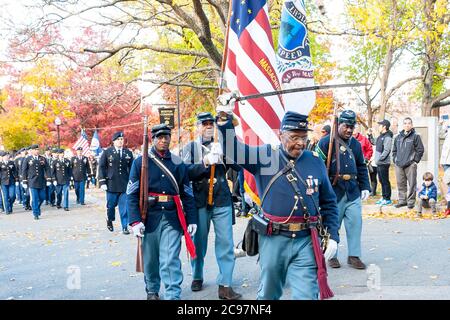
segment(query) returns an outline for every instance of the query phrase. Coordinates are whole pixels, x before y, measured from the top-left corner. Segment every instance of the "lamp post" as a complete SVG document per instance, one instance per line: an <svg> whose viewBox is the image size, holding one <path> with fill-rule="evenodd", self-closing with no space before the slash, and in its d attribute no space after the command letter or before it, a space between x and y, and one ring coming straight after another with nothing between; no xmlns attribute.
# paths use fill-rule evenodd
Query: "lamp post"
<svg viewBox="0 0 450 320"><path fill-rule="evenodd" d="M58 117L56 117L54 122L57 128L57 139L58 149L60 149L60 135L59 126L60 126L62 122L60 118Z"/></svg>

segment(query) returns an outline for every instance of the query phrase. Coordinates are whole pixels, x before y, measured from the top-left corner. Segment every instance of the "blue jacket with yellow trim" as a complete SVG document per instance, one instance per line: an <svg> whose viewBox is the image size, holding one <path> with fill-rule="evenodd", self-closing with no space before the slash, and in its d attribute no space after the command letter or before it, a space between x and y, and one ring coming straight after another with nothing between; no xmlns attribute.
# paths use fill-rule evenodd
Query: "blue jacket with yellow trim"
<svg viewBox="0 0 450 320"><path fill-rule="evenodd" d="M273 147L267 144L259 146L250 146L238 141L231 120L218 126L224 152L228 159L241 166L254 175L258 193L261 197L272 177L285 167L286 163L283 159L281 152L288 156L281 146ZM338 226L338 211L336 197L327 175L324 163L315 153L305 150L296 162L297 171L304 180L312 178L314 191L312 196L320 209L324 226L328 228L331 238L339 243ZM262 208L264 212L274 216L287 217L294 207L295 203L293 188L284 174L274 182L263 203ZM298 181L298 186L304 198L310 216L318 215L312 197L306 195L306 187ZM293 211L293 216L303 217L304 213L299 202L298 209ZM296 231L296 236L310 236L310 230Z"/></svg>
<svg viewBox="0 0 450 320"><path fill-rule="evenodd" d="M348 174L353 176L352 179L348 180L338 179L336 184L333 188L339 202L346 194L348 200L352 201L361 196L361 190L371 190L368 175L368 170L364 158L361 146L359 142L355 138L351 137L345 146L340 145L339 155L340 165L339 175ZM317 147L317 151L326 164L327 159L330 139L330 134L320 140ZM336 174L336 157L333 143L331 167L329 173L331 182ZM353 155L347 150L348 148L352 151ZM353 178L355 175L356 179Z"/></svg>
<svg viewBox="0 0 450 320"><path fill-rule="evenodd" d="M159 155L153 148L153 152L158 158L168 169L173 175L178 183L181 199L186 217L187 224L197 224L198 218L198 212L196 207L192 190L189 183L187 168L180 158L174 155L169 151L163 156ZM140 156L133 161L131 169L130 176L127 188L127 206L129 218L129 225L141 221L139 206L140 187L139 187L142 163L142 156ZM163 213L171 226L180 231L182 230L178 218L175 201L169 201L171 202L157 203L152 207L148 208L145 226L145 232L148 233L154 231L160 222ZM162 170L149 158L148 163L148 192L172 195L176 195L176 190L170 180Z"/></svg>

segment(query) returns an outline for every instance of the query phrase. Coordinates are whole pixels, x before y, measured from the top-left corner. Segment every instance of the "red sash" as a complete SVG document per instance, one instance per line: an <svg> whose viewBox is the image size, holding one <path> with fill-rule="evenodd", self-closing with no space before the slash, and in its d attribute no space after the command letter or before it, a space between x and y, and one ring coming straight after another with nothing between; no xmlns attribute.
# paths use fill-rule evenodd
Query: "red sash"
<svg viewBox="0 0 450 320"><path fill-rule="evenodd" d="M188 251L192 259L196 259L196 249L191 237L187 230L187 226L186 221L181 202L180 196L178 195L172 195L177 208L177 213L178 219L183 230L183 232L185 239L187 251ZM163 194L155 193L150 192L149 195L154 196L167 196L167 194Z"/></svg>

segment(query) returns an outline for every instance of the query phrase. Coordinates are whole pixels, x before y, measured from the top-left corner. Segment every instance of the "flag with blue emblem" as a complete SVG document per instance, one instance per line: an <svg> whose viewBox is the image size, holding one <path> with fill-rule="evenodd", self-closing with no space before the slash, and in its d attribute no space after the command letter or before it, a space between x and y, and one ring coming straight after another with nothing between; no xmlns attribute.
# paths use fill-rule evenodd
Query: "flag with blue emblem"
<svg viewBox="0 0 450 320"><path fill-rule="evenodd" d="M101 152L101 150L99 138L97 130L95 130L95 131L92 138L91 142L90 147L91 152L95 154L97 157Z"/></svg>
<svg viewBox="0 0 450 320"><path fill-rule="evenodd" d="M313 75L313 66L311 58L306 17L306 12L305 5L303 0L285 0L282 11L277 54L277 68L283 89L313 86L315 85ZM303 114L308 115L314 106L316 95L315 91L307 91L282 95L286 111L294 111Z"/></svg>

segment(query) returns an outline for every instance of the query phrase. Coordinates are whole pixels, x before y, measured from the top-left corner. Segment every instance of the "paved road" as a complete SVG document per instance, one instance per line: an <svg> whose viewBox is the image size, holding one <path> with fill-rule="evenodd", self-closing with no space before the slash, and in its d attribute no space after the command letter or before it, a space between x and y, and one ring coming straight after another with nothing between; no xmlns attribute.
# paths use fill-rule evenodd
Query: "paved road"
<svg viewBox="0 0 450 320"><path fill-rule="evenodd" d="M136 243L135 237L120 234L119 218L115 224L117 231L112 233L106 230L105 222L104 195L100 190L87 190L87 206L73 206L70 212L61 211L44 205L41 221L33 220L30 212L26 212L17 206L14 214L7 216L0 214L0 299L145 299L143 276L134 272ZM346 264L345 234L343 230L339 256L343 267L329 271L329 282L336 295L334 299L450 299L450 239L450 219L423 220L405 219L382 219L365 216L363 235L363 262L374 264L368 287L369 274L365 271L351 269ZM211 232L207 258L204 290L193 294L189 288L191 280L190 269L185 251L182 252L183 271L185 275L182 298L190 300L217 299L217 288L215 281L217 268L214 256L214 233ZM256 258L245 257L237 259L234 278L234 287L247 299L255 299L258 285L259 269ZM241 239L247 220L239 217L234 229L235 241ZM289 289L283 298L289 298Z"/></svg>

